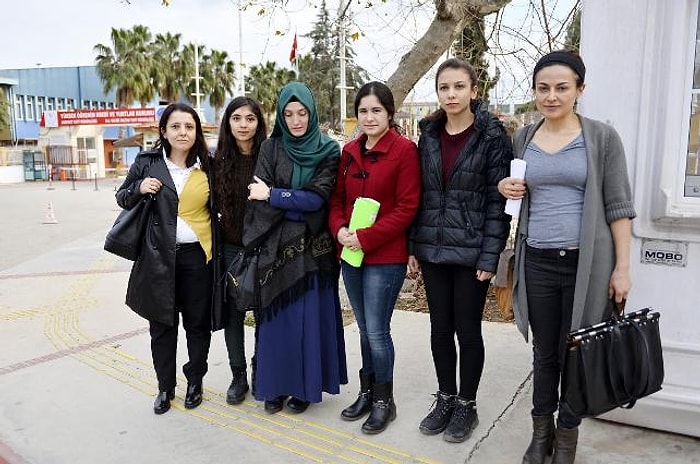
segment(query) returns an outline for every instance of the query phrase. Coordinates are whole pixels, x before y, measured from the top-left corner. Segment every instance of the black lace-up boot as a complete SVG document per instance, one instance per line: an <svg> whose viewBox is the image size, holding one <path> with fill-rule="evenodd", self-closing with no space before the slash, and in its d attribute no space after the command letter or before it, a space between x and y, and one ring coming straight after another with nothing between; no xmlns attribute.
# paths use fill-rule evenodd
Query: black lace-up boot
<svg viewBox="0 0 700 464"><path fill-rule="evenodd" d="M438 390L437 393L433 395L436 399L433 403L432 409L426 417L421 422L419 428L422 433L426 435L434 435L443 432L447 426L452 416L455 406L455 395L449 395Z"/></svg>
<svg viewBox="0 0 700 464"><path fill-rule="evenodd" d="M245 368L233 369L233 379L227 391L226 400L228 404L234 405L239 404L244 401L246 394L249 390L249 387L247 379L247 372Z"/></svg>
<svg viewBox="0 0 700 464"><path fill-rule="evenodd" d="M478 415L476 409L476 402L473 400L467 400L460 397L455 397L455 407L451 419L444 432L443 439L448 442L456 443L460 443L468 439L471 435L473 430L478 424Z"/></svg>

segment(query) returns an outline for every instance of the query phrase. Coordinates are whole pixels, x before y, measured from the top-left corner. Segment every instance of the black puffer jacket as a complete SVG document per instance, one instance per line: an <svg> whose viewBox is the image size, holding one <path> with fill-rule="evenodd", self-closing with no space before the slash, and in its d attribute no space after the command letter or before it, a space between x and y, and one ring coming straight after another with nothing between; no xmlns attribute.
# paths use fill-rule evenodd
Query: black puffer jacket
<svg viewBox="0 0 700 464"><path fill-rule="evenodd" d="M497 190L497 183L508 175L510 162L513 156L511 143L501 122L489 112L485 103L477 101L473 104L475 130L471 138L458 157L450 174L448 184L443 185L440 133L444 128L446 117L434 120L424 119L419 123L421 134L418 145L420 158L423 191L419 211L412 227L409 251L420 260L438 264L456 264L492 272L496 271L499 255L504 248L509 232L510 216L504 213L505 200Z"/></svg>

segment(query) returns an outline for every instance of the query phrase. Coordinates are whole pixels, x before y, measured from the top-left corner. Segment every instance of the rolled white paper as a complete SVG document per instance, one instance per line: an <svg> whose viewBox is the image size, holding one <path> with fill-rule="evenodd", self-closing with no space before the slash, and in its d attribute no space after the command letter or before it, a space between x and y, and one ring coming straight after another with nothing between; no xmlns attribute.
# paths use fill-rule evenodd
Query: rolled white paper
<svg viewBox="0 0 700 464"><path fill-rule="evenodd" d="M512 177L520 179L524 179L525 175L526 167L526 162L521 159L512 159L510 168L511 172L510 177ZM519 217L519 214L522 201L521 199L515 200L511 199L507 199L505 207L505 212L515 218Z"/></svg>

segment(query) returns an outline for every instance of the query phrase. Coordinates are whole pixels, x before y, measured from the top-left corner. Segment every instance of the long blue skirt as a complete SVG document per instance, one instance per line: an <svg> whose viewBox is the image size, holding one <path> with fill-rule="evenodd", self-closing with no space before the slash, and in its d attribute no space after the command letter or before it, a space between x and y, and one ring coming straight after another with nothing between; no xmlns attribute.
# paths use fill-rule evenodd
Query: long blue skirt
<svg viewBox="0 0 700 464"><path fill-rule="evenodd" d="M337 293L333 288L319 288L318 275L313 280L313 287L294 303L279 310L271 320L266 319L259 322L256 352L256 375L255 396L258 401L272 400L279 396L285 395L312 402L321 402L323 393L338 394L340 390L340 385L347 383L347 372L344 337L340 304Z"/></svg>

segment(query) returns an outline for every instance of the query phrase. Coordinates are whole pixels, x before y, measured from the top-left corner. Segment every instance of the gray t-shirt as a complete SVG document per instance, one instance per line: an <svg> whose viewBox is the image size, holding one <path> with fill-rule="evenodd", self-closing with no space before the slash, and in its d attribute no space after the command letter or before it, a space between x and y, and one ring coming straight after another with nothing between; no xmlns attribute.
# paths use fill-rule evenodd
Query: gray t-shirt
<svg viewBox="0 0 700 464"><path fill-rule="evenodd" d="M527 244L532 247L545 249L558 248L577 248L579 245L583 204L587 175L587 162L585 141L582 134L556 153L547 153L531 141L525 150L524 159L527 164L525 179L529 195L529 218Z"/></svg>

